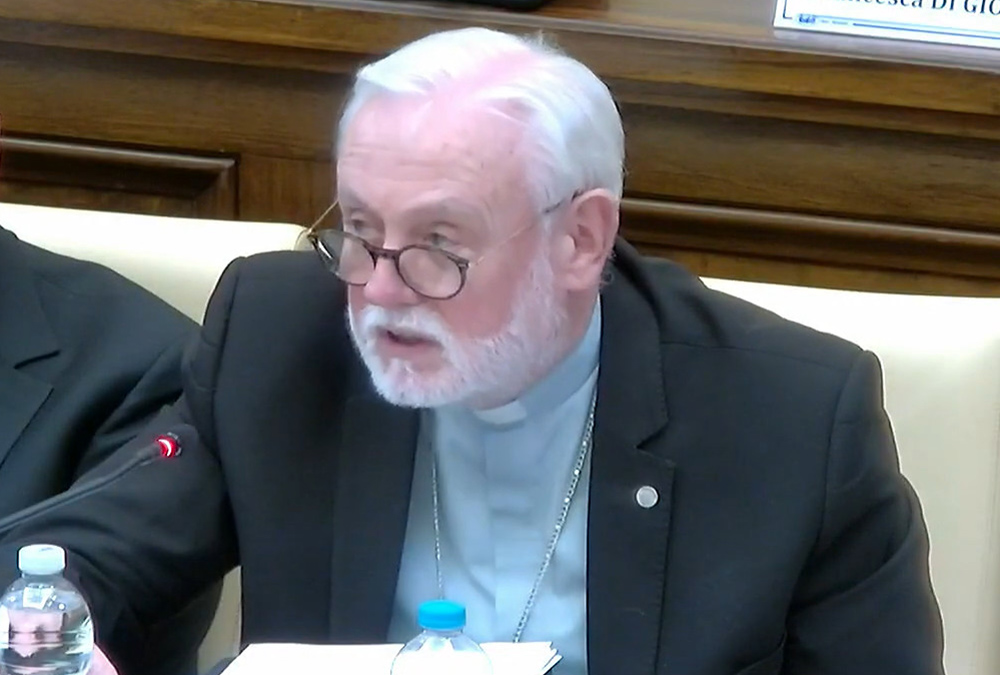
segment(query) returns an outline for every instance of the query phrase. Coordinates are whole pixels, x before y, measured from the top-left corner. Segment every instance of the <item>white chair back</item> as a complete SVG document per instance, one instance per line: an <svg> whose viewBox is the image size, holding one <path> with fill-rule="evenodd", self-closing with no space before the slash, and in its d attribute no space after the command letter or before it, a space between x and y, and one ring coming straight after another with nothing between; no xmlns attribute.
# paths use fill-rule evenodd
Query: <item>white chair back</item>
<svg viewBox="0 0 1000 675"><path fill-rule="evenodd" d="M165 300L195 320L200 322L212 290L225 267L235 258L265 251L298 249L308 245L303 239L304 228L290 224L195 219L152 216L0 203L0 224L24 241L75 258L97 262L111 268Z"/></svg>

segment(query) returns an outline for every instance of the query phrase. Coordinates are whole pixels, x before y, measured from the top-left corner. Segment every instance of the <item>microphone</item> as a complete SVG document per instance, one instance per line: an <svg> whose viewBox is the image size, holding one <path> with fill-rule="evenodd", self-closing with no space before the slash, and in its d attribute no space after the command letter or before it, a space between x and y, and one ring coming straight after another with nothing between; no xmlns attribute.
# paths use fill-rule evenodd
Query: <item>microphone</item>
<svg viewBox="0 0 1000 675"><path fill-rule="evenodd" d="M0 519L0 536L29 521L53 510L67 506L116 482L136 469L156 461L177 458L181 453L182 449L179 437L171 432L156 437L152 443L139 449L133 457L112 471L97 478L80 483L61 493L32 505Z"/></svg>

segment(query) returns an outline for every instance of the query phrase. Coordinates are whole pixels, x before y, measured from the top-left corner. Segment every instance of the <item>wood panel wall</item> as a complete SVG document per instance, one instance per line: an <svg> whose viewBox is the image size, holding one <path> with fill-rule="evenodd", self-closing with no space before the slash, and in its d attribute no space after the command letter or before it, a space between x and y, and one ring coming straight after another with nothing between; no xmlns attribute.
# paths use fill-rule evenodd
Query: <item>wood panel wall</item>
<svg viewBox="0 0 1000 675"><path fill-rule="evenodd" d="M808 35L774 35L767 23L770 1L557 0L538 13L516 14L452 5L361 0L0 0L0 200L175 215L310 222L331 200L333 127L355 67L429 31L479 23L519 31L542 29L607 80L620 103L627 133L628 177L622 217L626 236L649 254L673 257L702 274L852 288L995 295L1000 289L1000 59L983 50Z"/></svg>

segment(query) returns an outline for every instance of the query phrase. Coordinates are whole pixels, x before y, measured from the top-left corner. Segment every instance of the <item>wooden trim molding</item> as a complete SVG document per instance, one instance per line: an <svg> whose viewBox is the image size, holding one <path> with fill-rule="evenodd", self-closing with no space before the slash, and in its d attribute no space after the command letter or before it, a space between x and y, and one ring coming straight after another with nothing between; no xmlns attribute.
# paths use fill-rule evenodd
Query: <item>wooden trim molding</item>
<svg viewBox="0 0 1000 675"><path fill-rule="evenodd" d="M622 224L625 235L631 242L649 252L667 255L674 249L727 252L826 265L858 265L912 272L926 272L1000 281L1000 233L960 230L914 224L858 220L772 211L643 199L627 198L622 203Z"/></svg>
<svg viewBox="0 0 1000 675"><path fill-rule="evenodd" d="M145 194L192 203L191 214L217 217L236 217L236 161L230 157L201 156L176 152L154 151L66 141L7 136L0 138L0 178L6 182L97 192Z"/></svg>

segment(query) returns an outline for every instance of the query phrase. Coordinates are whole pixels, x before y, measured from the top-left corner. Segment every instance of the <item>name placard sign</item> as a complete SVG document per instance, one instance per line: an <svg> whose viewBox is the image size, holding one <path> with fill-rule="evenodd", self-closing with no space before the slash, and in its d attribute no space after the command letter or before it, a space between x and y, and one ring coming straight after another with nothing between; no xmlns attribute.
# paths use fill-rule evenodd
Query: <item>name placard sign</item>
<svg viewBox="0 0 1000 675"><path fill-rule="evenodd" d="M777 0L774 27L869 36L1000 48L1000 0Z"/></svg>

